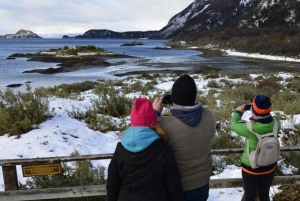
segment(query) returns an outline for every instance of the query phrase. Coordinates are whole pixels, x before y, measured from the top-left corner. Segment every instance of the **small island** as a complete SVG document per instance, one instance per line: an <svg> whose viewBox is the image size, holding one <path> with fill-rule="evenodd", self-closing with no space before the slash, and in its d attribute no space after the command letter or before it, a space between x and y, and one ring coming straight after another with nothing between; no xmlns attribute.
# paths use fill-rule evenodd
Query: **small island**
<svg viewBox="0 0 300 201"><path fill-rule="evenodd" d="M5 87L11 88L14 88L22 86L24 84L10 84Z"/></svg>
<svg viewBox="0 0 300 201"><path fill-rule="evenodd" d="M132 46L141 45L145 45L143 43L136 41L131 41L133 42L128 42L121 45L122 46Z"/></svg>
<svg viewBox="0 0 300 201"><path fill-rule="evenodd" d="M11 55L6 59L12 59L20 57L24 57L28 58L28 61L34 61L54 63L59 63L57 68L37 69L24 71L23 73L33 73L50 74L68 72L84 69L91 68L102 67L106 67L111 64L105 60L112 58L129 58L130 56L125 55L107 51L103 49L92 45L86 46L77 46L73 48L66 46L62 48L55 49L51 49L46 51L41 51L34 53L16 53Z"/></svg>

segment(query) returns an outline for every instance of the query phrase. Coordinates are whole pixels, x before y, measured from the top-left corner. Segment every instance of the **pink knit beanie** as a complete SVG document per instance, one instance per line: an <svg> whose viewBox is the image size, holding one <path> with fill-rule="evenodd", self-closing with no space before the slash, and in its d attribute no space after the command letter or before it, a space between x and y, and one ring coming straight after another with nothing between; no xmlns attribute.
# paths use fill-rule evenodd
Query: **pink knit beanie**
<svg viewBox="0 0 300 201"><path fill-rule="evenodd" d="M131 121L131 126L155 126L157 123L157 118L151 102L151 101L145 98L138 98L136 99L135 99L133 107L131 111L130 119Z"/></svg>

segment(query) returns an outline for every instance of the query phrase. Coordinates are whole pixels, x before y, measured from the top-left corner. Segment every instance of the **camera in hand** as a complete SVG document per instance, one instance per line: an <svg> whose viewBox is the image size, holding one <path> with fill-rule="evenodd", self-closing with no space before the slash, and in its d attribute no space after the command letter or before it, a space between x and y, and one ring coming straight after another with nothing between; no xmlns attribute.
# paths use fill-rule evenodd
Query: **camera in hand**
<svg viewBox="0 0 300 201"><path fill-rule="evenodd" d="M170 104L171 106L172 102L171 99L171 95L169 94L164 94L163 97L163 104Z"/></svg>
<svg viewBox="0 0 300 201"><path fill-rule="evenodd" d="M252 106L252 104L245 104L244 110L250 110Z"/></svg>

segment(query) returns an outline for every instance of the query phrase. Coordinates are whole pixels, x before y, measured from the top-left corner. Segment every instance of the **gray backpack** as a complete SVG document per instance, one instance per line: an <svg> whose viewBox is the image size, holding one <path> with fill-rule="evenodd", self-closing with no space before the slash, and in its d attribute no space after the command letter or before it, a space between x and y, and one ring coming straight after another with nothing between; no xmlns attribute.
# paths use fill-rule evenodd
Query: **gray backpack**
<svg viewBox="0 0 300 201"><path fill-rule="evenodd" d="M277 135L278 124L275 118L274 120L274 124L273 131L274 132L261 135L256 133L252 131L252 125L251 121L247 121L247 128L254 134L255 134L258 139L259 140L255 151L254 151L249 154L250 151L249 146L249 142L247 142L247 152L251 166L253 169L273 164L279 160L280 154L280 144Z"/></svg>

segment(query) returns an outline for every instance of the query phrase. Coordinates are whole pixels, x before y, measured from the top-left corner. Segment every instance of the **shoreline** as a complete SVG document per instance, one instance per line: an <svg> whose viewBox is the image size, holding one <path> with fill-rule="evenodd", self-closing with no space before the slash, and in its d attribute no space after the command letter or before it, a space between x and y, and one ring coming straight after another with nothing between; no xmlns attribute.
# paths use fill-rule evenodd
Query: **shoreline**
<svg viewBox="0 0 300 201"><path fill-rule="evenodd" d="M211 49L204 49L193 47L176 47L171 48L182 50L193 50L201 52L198 57L204 58L204 61L195 62L189 61L184 63L178 62L171 63L161 62L151 62L141 59L137 66L137 69L113 73L116 77L138 74L142 72L153 73L172 73L183 72L187 73L189 72L200 73L207 70L214 71L226 71L241 72L239 71L253 72L272 71L276 72L280 71L289 72L300 72L300 62L276 60L266 59L256 56L245 56L247 53L229 52ZM51 74L71 72L74 72L87 69L107 67L111 66L124 65L128 61L122 61L118 64L109 62L110 59L131 59L129 58L140 59L137 57L123 54L91 55L82 55L75 57L55 57L53 54L43 55L36 53L31 53L23 54L15 53L6 58L9 59L13 59L19 57L24 57L28 59L27 61L36 61L48 63L59 63L56 68L52 67L44 69L25 70L21 73L30 73ZM147 70L148 69L139 70L138 66L151 67L155 67L155 70L151 69ZM160 50L164 52L168 50Z"/></svg>

